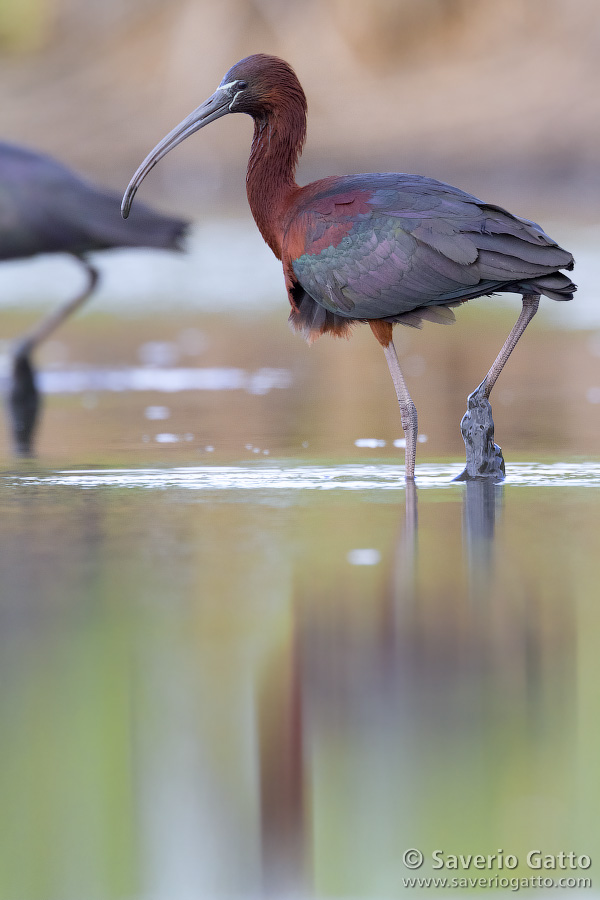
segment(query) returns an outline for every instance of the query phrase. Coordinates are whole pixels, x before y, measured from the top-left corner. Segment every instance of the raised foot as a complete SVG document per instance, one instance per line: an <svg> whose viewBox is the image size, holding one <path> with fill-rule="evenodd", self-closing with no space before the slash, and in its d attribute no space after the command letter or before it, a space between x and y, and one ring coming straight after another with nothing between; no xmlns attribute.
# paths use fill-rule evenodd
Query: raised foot
<svg viewBox="0 0 600 900"><path fill-rule="evenodd" d="M484 480L502 481L505 476L505 464L501 449L494 441L494 427L491 405L485 394L485 382L482 382L476 390L468 397L467 410L461 422L461 432L465 443L466 455L466 466L463 472L453 480L457 481Z"/></svg>
<svg viewBox="0 0 600 900"><path fill-rule="evenodd" d="M7 400L12 429L13 442L17 455L25 457L32 455L32 440L38 416L40 403L39 393L35 381L35 374L28 355L20 347L14 357L12 379Z"/></svg>

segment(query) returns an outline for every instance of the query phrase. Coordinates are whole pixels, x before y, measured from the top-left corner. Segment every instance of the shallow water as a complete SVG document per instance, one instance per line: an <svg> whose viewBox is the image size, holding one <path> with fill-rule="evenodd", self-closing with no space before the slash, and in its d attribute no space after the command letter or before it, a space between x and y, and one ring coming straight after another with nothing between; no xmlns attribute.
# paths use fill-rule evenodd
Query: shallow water
<svg viewBox="0 0 600 900"><path fill-rule="evenodd" d="M408 848L421 849L426 861L416 874L481 877L594 877L584 857L599 858L597 815L600 800L598 691L600 464L513 464L505 485L452 484L460 464L420 464L415 492L404 487L401 466L280 459L233 465L127 468L12 469L0 478L1 651L0 708L4 763L0 772L0 898L160 898L289 896L414 897L403 880L414 875L401 861ZM493 862L484 871L433 870L435 850L449 854L513 854L520 864L510 871ZM535 870L525 863L531 851L576 853L583 865L574 871Z"/></svg>
<svg viewBox="0 0 600 900"><path fill-rule="evenodd" d="M404 491L404 468L399 466L379 465L293 465L289 460L284 463L272 462L258 466L188 466L169 469L114 469L59 471L50 474L5 476L5 482L15 487L37 485L44 486L55 485L85 488L121 487L154 489L179 488L195 491L253 491L292 492L300 490ZM513 463L503 485L566 487L600 487L600 463ZM463 465L438 465L420 465L417 474L418 489L453 487L453 481L463 470Z"/></svg>

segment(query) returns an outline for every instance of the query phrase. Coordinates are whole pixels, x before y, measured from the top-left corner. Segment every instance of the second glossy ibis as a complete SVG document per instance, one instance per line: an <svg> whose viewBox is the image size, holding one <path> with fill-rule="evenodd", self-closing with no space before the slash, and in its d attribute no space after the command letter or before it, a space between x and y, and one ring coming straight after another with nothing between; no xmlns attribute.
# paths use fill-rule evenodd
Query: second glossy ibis
<svg viewBox="0 0 600 900"><path fill-rule="evenodd" d="M68 253L80 262L86 274L86 285L79 294L52 312L16 341L13 349L11 382L8 398L15 449L21 455L30 455L39 409L39 397L31 355L33 350L88 299L97 284L99 272L86 256L91 252L119 247L140 247L175 250L181 247L188 223L180 219L166 216L144 205L129 228L119 214L120 194L91 184L54 159L24 147L0 142L0 261L31 257L40 254Z"/></svg>
<svg viewBox="0 0 600 900"><path fill-rule="evenodd" d="M384 351L398 399L406 440L405 479L414 479L417 433L417 412L406 385L391 337L395 323L420 327L423 321L446 322L455 320L452 308L470 299L502 290L522 294L523 304L519 318L480 387L469 397L470 408L489 409L488 397L506 361L536 310L542 294L556 300L571 300L576 285L560 269L573 269L573 258L536 224L442 182L418 175L391 173L332 176L300 187L295 181L295 168L306 136L307 102L299 80L286 61L262 53L241 60L229 70L212 96L173 129L148 155L134 175L123 198L122 213L127 218L137 187L157 162L182 141L211 122L229 113L246 113L254 119L254 133L246 177L248 201L261 235L282 263L291 310L289 322L311 342L324 333L347 337L353 323L367 322ZM490 472L490 459L482 458L476 475ZM463 435L474 417L468 413L463 422ZM500 451L492 442L478 444Z"/></svg>

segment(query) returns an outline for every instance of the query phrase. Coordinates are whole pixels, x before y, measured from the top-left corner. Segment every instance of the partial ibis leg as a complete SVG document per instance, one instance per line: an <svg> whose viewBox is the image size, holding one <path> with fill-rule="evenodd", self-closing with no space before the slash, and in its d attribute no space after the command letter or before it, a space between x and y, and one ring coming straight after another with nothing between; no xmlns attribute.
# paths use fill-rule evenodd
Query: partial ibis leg
<svg viewBox="0 0 600 900"><path fill-rule="evenodd" d="M537 311L539 304L539 295L527 294L522 298L523 305L520 315L488 373L476 390L468 398L468 407L461 423L461 429L466 449L466 469L456 480L467 480L473 478L493 478L500 481L504 476L505 466L500 447L494 443L494 426L489 396L503 368L525 329Z"/></svg>
<svg viewBox="0 0 600 900"><path fill-rule="evenodd" d="M79 259L87 274L87 281L84 290L71 300L52 312L16 342L13 352L11 381L8 397L8 404L15 450L18 455L31 456L33 436L38 417L40 405L40 397L36 382L35 372L31 359L32 352L41 343L69 316L86 301L96 286L99 275L98 271L85 260Z"/></svg>
<svg viewBox="0 0 600 900"><path fill-rule="evenodd" d="M540 299L539 295L523 295L522 302L522 309L516 323L511 331L497 357L480 386L476 389L475 393L480 392L487 400L504 366L530 321L537 312Z"/></svg>
<svg viewBox="0 0 600 900"><path fill-rule="evenodd" d="M408 482L414 480L414 475L418 429L417 411L414 403L411 398L401 371L392 338L392 323L373 320L369 323L376 338L382 346L394 385L400 409L402 426L406 438L405 461L405 477Z"/></svg>

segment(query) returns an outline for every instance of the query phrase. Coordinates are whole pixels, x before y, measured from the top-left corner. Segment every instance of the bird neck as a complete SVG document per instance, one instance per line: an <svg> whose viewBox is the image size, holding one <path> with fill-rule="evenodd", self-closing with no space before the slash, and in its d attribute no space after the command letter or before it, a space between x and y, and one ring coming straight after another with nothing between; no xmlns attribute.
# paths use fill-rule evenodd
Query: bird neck
<svg viewBox="0 0 600 900"><path fill-rule="evenodd" d="M255 117L254 132L246 179L248 200L255 221L265 241L277 257L281 259L284 217L293 196L298 189L295 177L296 165L304 142L306 131L306 113L302 103L290 103L289 99L283 107L276 107L262 118Z"/></svg>

